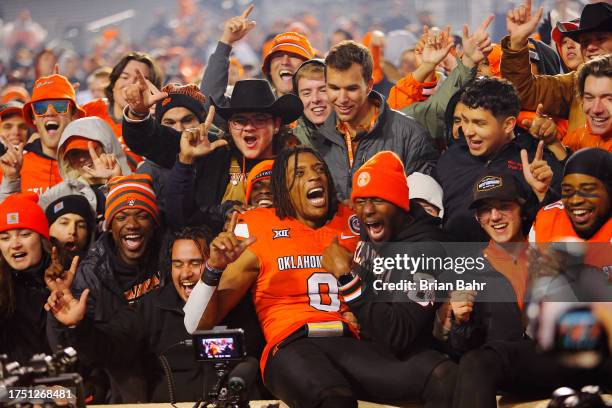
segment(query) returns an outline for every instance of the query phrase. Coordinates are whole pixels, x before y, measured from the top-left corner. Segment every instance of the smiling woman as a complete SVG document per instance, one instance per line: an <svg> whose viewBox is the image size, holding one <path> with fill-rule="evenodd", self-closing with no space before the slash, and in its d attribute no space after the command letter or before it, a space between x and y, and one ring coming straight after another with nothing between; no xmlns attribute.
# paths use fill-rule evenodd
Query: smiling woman
<svg viewBox="0 0 612 408"><path fill-rule="evenodd" d="M36 353L49 353L51 349L48 343L46 332L46 315L43 311L43 306L49 293L45 285L44 276L45 270L50 263L49 248L49 230L47 221L41 208L36 204L37 196L31 193L11 195L0 206L0 354L6 353L11 361L27 362Z"/></svg>

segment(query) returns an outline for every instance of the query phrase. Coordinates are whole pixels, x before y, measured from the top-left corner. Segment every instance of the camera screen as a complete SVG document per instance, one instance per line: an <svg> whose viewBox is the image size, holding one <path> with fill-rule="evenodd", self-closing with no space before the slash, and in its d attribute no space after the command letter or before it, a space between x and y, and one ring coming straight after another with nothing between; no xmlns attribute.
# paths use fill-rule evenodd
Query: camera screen
<svg viewBox="0 0 612 408"><path fill-rule="evenodd" d="M196 335L194 341L196 356L197 360L239 360L244 358L243 339L243 332L235 332L233 333L228 333L202 334Z"/></svg>
<svg viewBox="0 0 612 408"><path fill-rule="evenodd" d="M231 337L222 337L224 338L212 339L201 339L201 349L203 352L203 357L209 359L213 359L230 358L235 357L235 351L236 347L234 343L234 339Z"/></svg>

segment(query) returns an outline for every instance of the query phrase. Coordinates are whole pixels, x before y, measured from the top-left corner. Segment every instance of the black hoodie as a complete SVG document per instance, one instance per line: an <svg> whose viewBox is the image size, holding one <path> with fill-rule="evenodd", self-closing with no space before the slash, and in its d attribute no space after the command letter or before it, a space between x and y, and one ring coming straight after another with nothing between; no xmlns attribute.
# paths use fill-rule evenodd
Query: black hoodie
<svg viewBox="0 0 612 408"><path fill-rule="evenodd" d="M434 342L432 334L435 312L437 307L432 298L421 298L419 293L396 291L398 298L387 302L388 296L383 299L373 288L373 281L377 279L373 267L375 257L392 257L399 253L406 253L411 256L417 256L426 247L431 254L431 248L438 248L437 241L449 241L448 236L440 228L439 219L428 214L418 205L413 205L401 230L396 233L392 242L377 246L365 239L360 242L355 253L356 272L363 281L361 295L347 302L351 311L355 314L360 325L361 337L381 344L399 358L406 359L424 350L432 348ZM377 276L383 280L396 282L411 275L392 270L387 270ZM433 357L431 364L435 364L443 360L442 355ZM397 243L421 243L416 245L405 245L398 247Z"/></svg>

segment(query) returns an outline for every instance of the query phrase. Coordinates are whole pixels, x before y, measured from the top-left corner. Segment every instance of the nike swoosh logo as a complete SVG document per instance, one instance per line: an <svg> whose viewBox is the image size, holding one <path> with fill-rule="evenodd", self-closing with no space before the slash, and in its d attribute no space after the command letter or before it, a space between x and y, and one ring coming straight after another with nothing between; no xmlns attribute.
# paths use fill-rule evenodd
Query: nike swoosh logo
<svg viewBox="0 0 612 408"><path fill-rule="evenodd" d="M340 239L344 240L347 239L354 238L357 236L353 235L344 235L344 233L341 233Z"/></svg>

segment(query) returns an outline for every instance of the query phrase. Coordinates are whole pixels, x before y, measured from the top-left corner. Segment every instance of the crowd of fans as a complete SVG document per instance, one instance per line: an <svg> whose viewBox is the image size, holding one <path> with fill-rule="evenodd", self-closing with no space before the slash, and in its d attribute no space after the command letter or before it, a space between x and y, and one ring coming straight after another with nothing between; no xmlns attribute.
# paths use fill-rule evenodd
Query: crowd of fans
<svg viewBox="0 0 612 408"><path fill-rule="evenodd" d="M335 31L326 45L305 22L294 22L265 37L251 17L253 5L226 21L210 57L204 48L213 32L200 29L203 12L184 0L175 25L157 24L150 29L155 42L136 47L107 30L91 58L81 59L72 51L55 52L42 46L46 31L25 13L5 31L4 41L15 54L0 76L0 352L25 365L34 353L50 353L60 346L76 347L90 403L196 401L217 380L212 367L199 364L183 342L193 331L221 325L244 328L248 355L260 359L261 381L249 388L253 398L279 398L292 407L355 407L358 399L391 403L421 402L430 407L487 407L496 405L496 393L549 392L557 386L610 385L610 360L587 369L570 369L540 353L523 319L534 260L529 261L528 244L568 240L595 243L612 243L612 4L601 2L585 5L578 20L554 22L548 45L537 34L544 10L526 1L506 14L507 36L495 44L487 32L495 16L490 15L477 27L462 26L459 36L447 29L425 25L422 32L373 30L355 40L349 28ZM429 290L408 291L392 301L371 288L377 258L392 256L398 242L415 257L427 242L475 242L487 261L478 279L489 280L491 294L513 301L486 302L486 293L456 290L441 296ZM609 247L586 252L585 263L597 269L602 286L607 286L611 266ZM261 63L240 63L254 41L262 41ZM395 267L383 271L387 283L405 278ZM562 273L562 264L544 262L550 273ZM422 270L420 275L439 278L435 271Z"/></svg>

